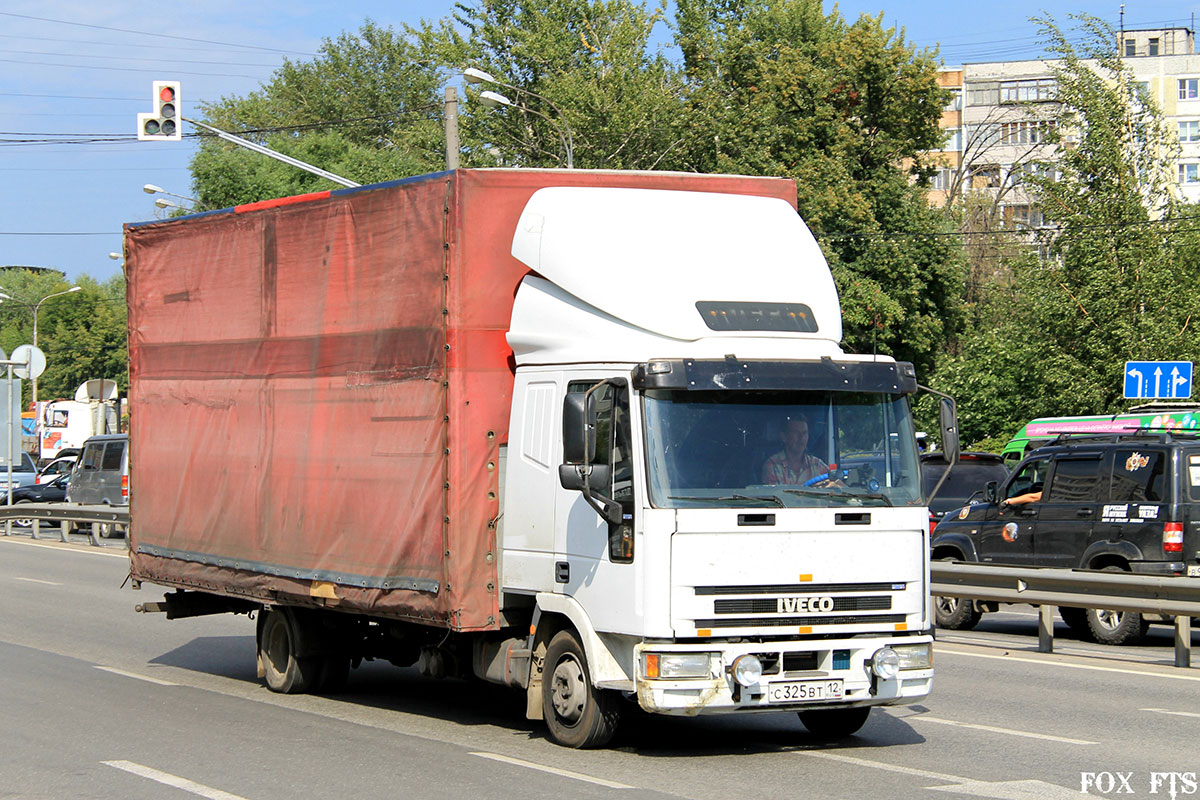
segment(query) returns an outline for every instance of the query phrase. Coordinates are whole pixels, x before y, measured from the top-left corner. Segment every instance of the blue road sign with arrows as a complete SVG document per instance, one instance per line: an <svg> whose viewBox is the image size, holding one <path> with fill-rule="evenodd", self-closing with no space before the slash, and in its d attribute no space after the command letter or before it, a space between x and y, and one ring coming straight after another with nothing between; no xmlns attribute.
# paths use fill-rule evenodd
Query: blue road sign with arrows
<svg viewBox="0 0 1200 800"><path fill-rule="evenodd" d="M1186 399L1191 397L1193 365L1191 361L1152 361L1144 362L1130 361L1125 363L1124 397L1134 399Z"/></svg>

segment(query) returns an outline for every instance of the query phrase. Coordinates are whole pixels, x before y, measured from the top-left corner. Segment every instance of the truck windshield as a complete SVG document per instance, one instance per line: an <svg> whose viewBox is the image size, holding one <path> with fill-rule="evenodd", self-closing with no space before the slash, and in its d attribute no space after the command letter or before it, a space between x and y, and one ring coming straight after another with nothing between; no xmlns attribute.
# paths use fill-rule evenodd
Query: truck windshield
<svg viewBox="0 0 1200 800"><path fill-rule="evenodd" d="M922 501L919 466L909 405L905 396L854 392L784 392L647 390L644 405L651 503L662 508L694 508L715 506L806 507L915 505Z"/></svg>

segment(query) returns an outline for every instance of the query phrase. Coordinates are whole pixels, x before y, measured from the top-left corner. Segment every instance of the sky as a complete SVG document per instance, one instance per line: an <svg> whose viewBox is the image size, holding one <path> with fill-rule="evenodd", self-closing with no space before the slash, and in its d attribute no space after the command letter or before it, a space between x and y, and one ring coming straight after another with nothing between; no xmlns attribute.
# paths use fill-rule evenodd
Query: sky
<svg viewBox="0 0 1200 800"><path fill-rule="evenodd" d="M366 18L391 27L449 15L454 0L206 0L202 3L131 0L1 0L0 17L0 266L33 266L57 268L72 282L84 274L101 282L120 274L121 262L108 256L121 251L123 223L157 219L168 213L154 205L156 197L186 205L192 188L188 166L196 146L190 142L138 142L135 135L137 112L151 111L152 80L180 80L183 116L200 117L199 104L229 96L243 96L266 83L283 59L312 59L324 38L359 29ZM882 13L886 24L904 29L908 40L919 47L938 47L945 65L1039 57L1037 28L1028 18L1044 11L1063 23L1069 14L1086 11L1119 26L1122 5L1043 0L960 4L943 0L845 0L836 6L846 18ZM1125 28L1192 26L1199 4L1150 1L1125 3ZM172 195L144 193L146 183L161 187Z"/></svg>

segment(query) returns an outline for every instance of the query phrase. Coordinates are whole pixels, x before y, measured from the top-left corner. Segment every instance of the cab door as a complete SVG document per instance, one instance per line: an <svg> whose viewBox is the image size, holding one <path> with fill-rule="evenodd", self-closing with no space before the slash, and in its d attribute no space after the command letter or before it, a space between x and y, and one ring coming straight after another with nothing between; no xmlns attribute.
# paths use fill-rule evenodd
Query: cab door
<svg viewBox="0 0 1200 800"><path fill-rule="evenodd" d="M1107 460L1103 452L1096 451L1061 454L1054 459L1048 485L1041 501L1037 503L1037 521L1033 531L1034 557L1035 563L1040 566L1077 567L1091 540L1094 526L1099 517L1107 475Z"/></svg>
<svg viewBox="0 0 1200 800"><path fill-rule="evenodd" d="M622 379L595 379L569 381L567 393L592 392L596 402L596 443L593 463L609 465L611 477L607 484L594 486L594 490L616 501L621 506L621 521L610 524L588 504L580 491L558 488L556 499L556 581L559 591L576 599L586 610L597 632L639 633L642 626L642 597L639 587L640 564L638 560L635 532L638 528L633 429L628 382Z"/></svg>
<svg viewBox="0 0 1200 800"><path fill-rule="evenodd" d="M1044 489L1050 462L1049 456L1039 456L1026 460L1000 489L997 504L989 509L979 532L978 545L980 561L987 562L1014 564L1026 566L1033 564L1033 536L1039 510L1036 503L1009 505L1005 501Z"/></svg>

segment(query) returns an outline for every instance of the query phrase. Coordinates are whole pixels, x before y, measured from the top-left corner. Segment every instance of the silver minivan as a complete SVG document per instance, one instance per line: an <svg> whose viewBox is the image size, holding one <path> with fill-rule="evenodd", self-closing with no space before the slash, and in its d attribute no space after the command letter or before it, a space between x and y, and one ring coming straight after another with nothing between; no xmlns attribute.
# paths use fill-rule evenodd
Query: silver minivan
<svg viewBox="0 0 1200 800"><path fill-rule="evenodd" d="M95 435L86 440L78 460L71 473L71 478L66 497L66 502L90 505L129 505L129 493L128 434Z"/></svg>

